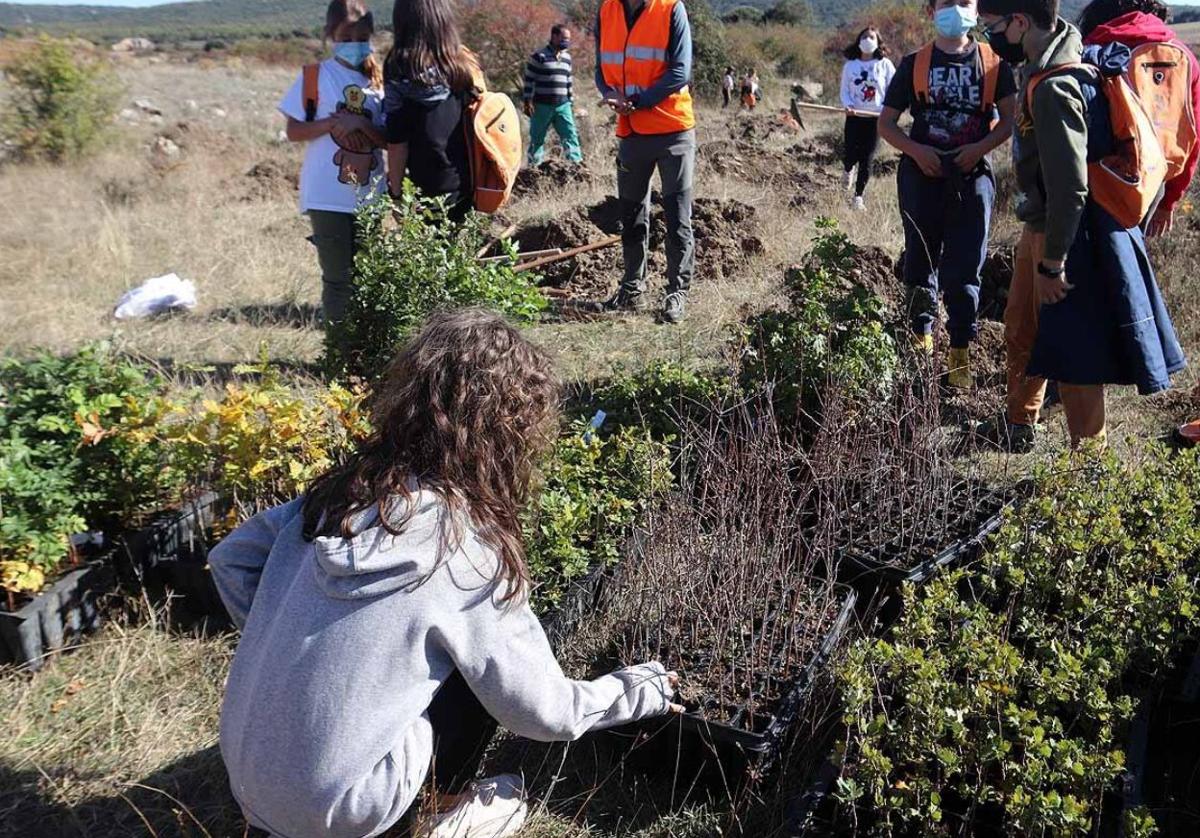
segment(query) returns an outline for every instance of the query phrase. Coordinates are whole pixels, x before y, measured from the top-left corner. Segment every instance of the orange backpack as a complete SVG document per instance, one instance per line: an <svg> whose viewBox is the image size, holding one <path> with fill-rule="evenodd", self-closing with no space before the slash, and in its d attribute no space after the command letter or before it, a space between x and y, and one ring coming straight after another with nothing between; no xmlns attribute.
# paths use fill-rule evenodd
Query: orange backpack
<svg viewBox="0 0 1200 838"><path fill-rule="evenodd" d="M994 111L1001 64L999 57L988 44L980 42L977 46L977 53L983 76L983 88L980 112L990 116ZM916 99L925 107L929 107L930 75L934 50L933 42L927 44L915 54L913 73L913 91Z"/></svg>
<svg viewBox="0 0 1200 838"><path fill-rule="evenodd" d="M1124 75L1105 76L1093 65L1079 62L1061 65L1030 77L1026 91L1026 107L1032 116L1034 93L1042 81L1051 76L1067 71L1085 70L1091 75L1108 104L1114 151L1102 159L1088 164L1089 193L1093 199L1125 228L1133 228L1139 225L1152 207L1167 176L1167 161L1149 113Z"/></svg>
<svg viewBox="0 0 1200 838"><path fill-rule="evenodd" d="M302 100L305 113L305 122L315 122L318 107L320 64L305 64L302 73Z"/></svg>
<svg viewBox="0 0 1200 838"><path fill-rule="evenodd" d="M1131 61L1126 73L1127 80L1150 116L1167 161L1167 180L1171 180L1182 173L1197 141L1197 131L1191 87L1192 65L1185 46L1174 42L1148 43L1133 48Z"/></svg>
<svg viewBox="0 0 1200 838"><path fill-rule="evenodd" d="M464 123L474 195L473 204L477 211L490 214L499 210L509 200L520 168L522 156L522 144L519 115L511 99L505 94L476 89L464 104Z"/></svg>

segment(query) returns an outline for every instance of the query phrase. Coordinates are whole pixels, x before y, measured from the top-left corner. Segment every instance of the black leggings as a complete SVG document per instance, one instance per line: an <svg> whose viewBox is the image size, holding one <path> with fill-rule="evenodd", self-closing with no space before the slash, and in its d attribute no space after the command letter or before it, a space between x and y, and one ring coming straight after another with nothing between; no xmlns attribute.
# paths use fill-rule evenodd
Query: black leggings
<svg viewBox="0 0 1200 838"><path fill-rule="evenodd" d="M856 196L863 196L871 174L871 166L878 144L877 118L847 115L845 124L843 161L845 173L857 166Z"/></svg>
<svg viewBox="0 0 1200 838"><path fill-rule="evenodd" d="M456 670L443 684L434 697L427 711L433 731L434 743L434 754L430 780L434 789L443 794L457 794L462 792L475 777L482 762L487 747L497 728L497 722L490 716L476 697L461 674Z"/></svg>

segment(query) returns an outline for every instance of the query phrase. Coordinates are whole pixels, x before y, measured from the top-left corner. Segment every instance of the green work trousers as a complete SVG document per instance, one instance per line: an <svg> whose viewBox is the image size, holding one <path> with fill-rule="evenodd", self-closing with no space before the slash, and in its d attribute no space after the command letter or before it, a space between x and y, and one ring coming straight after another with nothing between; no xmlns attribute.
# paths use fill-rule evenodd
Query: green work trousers
<svg viewBox="0 0 1200 838"><path fill-rule="evenodd" d="M558 135L567 159L572 162L582 162L583 157L578 134L574 119L572 102L568 101L560 105L536 103L530 121L530 141L528 156L530 166L535 166L541 163L544 157L544 146L549 128L553 125Z"/></svg>
<svg viewBox="0 0 1200 838"><path fill-rule="evenodd" d="M322 277L322 313L326 327L342 320L353 291L353 274L356 245L355 215L347 213L311 209L308 213L314 234L308 239L316 246Z"/></svg>

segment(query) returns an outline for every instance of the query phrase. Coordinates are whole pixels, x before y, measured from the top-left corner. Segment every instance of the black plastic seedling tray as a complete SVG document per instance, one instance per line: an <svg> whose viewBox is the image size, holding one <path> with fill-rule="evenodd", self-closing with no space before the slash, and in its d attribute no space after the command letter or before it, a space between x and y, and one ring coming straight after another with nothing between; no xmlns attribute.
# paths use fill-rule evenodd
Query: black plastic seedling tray
<svg viewBox="0 0 1200 838"><path fill-rule="evenodd" d="M82 565L65 573L47 589L16 610L11 612L0 608L0 663L12 663L30 670L38 670L48 655L62 649L76 638L97 629L103 617L98 599L115 589L115 576L109 566L98 560Z"/></svg>
<svg viewBox="0 0 1200 838"><path fill-rule="evenodd" d="M868 550L853 544L839 550L839 578L859 588L876 587L882 583L897 584L905 582L919 584L926 582L940 569L960 561L966 561L976 556L988 536L1001 526L1005 509L1012 503L1012 497L1000 491L990 490L975 496L963 513L970 516L970 523L961 528L969 533L948 543L934 538L918 544L904 544L897 538Z"/></svg>
<svg viewBox="0 0 1200 838"><path fill-rule="evenodd" d="M216 493L207 493L189 502L181 510L162 516L145 528L122 537L118 551L124 571L132 574L145 588L153 601L160 602L170 598L173 618L180 623L218 629L231 626L231 620L219 596L207 562L208 553L213 545L211 530L222 505Z"/></svg>
<svg viewBox="0 0 1200 838"><path fill-rule="evenodd" d="M812 696L819 676L848 630L854 616L857 594L853 589L845 588L844 595L833 623L818 648L798 676L794 679L765 726L758 730L749 730L731 723L713 721L691 712L666 719L656 719L613 730L611 734L633 739L640 754L637 764L657 770L665 767L696 773L729 784L751 775L761 777L773 768L790 734Z"/></svg>

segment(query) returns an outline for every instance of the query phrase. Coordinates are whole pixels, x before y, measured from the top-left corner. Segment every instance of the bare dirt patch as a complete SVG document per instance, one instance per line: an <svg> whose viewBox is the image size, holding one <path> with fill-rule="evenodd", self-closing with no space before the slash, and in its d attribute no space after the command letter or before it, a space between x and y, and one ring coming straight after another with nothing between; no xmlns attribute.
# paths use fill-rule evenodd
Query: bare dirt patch
<svg viewBox="0 0 1200 838"><path fill-rule="evenodd" d="M542 193L572 185L592 185L598 178L585 163L573 163L556 158L549 158L536 167L522 169L518 174L515 190L518 193Z"/></svg>
<svg viewBox="0 0 1200 838"><path fill-rule="evenodd" d="M233 190L240 200L246 202L260 202L267 201L297 192L299 187L299 170L293 166L277 160L266 159L256 162L245 172L244 176L234 179L230 186L236 185Z"/></svg>

